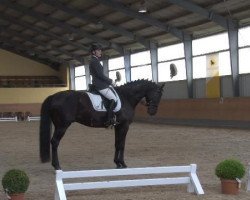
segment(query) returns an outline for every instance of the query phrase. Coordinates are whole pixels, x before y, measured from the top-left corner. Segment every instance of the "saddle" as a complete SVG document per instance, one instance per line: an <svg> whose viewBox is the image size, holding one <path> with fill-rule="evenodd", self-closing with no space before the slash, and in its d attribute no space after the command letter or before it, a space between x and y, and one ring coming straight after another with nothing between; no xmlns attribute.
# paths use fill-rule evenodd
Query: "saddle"
<svg viewBox="0 0 250 200"><path fill-rule="evenodd" d="M93 94L100 94L101 95L97 90L93 84L88 84L88 87L87 92L89 92Z"/></svg>
<svg viewBox="0 0 250 200"><path fill-rule="evenodd" d="M97 111L107 111L107 110L110 106L111 101L101 94L98 91L94 86L95 85L89 84L88 87L87 93L90 99L94 109ZM114 112L116 112L120 110L121 106L120 98L118 98L118 102L117 100L114 110Z"/></svg>

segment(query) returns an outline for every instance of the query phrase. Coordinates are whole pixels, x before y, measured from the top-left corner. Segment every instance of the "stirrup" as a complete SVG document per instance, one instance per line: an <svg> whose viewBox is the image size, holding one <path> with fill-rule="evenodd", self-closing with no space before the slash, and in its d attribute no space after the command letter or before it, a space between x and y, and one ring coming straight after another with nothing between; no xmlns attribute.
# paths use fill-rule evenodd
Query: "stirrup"
<svg viewBox="0 0 250 200"><path fill-rule="evenodd" d="M118 123L117 118L115 114L114 116L111 120L112 126L115 126L119 124L119 121Z"/></svg>
<svg viewBox="0 0 250 200"><path fill-rule="evenodd" d="M116 117L115 115L113 118L112 118L103 124L108 128L109 126L113 127L119 124L119 122L117 122Z"/></svg>

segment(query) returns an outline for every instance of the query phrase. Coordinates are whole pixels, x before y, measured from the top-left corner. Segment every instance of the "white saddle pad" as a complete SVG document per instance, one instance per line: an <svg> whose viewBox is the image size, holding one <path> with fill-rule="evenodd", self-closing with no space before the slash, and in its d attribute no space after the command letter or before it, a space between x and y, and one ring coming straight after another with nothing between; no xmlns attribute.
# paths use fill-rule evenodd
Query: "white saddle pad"
<svg viewBox="0 0 250 200"><path fill-rule="evenodd" d="M94 109L97 111L107 111L105 107L102 99L100 95L91 93L90 92L86 92L88 95L90 99ZM114 112L118 112L121 108L121 102L119 97L117 93L118 99L117 104L115 108L114 107Z"/></svg>

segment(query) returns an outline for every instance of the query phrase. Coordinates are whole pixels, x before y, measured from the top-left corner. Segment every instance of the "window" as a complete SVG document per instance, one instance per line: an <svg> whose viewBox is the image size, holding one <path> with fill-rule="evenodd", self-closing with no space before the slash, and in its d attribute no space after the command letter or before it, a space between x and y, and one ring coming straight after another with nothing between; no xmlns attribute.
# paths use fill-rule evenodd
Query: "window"
<svg viewBox="0 0 250 200"><path fill-rule="evenodd" d="M201 78L205 78L206 76L206 56L201 56L193 58L193 78L196 79Z"/></svg>
<svg viewBox="0 0 250 200"><path fill-rule="evenodd" d="M86 77L84 76L80 77L76 77L75 80L75 90L86 90L87 86L86 85Z"/></svg>
<svg viewBox="0 0 250 200"><path fill-rule="evenodd" d="M117 58L109 59L109 70L121 69L124 68L124 57L119 57Z"/></svg>
<svg viewBox="0 0 250 200"><path fill-rule="evenodd" d="M84 76L85 74L85 67L83 66L77 66L79 67L75 67L75 75L76 77L80 76Z"/></svg>
<svg viewBox="0 0 250 200"><path fill-rule="evenodd" d="M250 73L250 39L249 34L250 36L250 26L242 28L239 31L239 47L241 47L241 49L239 49L239 73L241 74L246 73Z"/></svg>
<svg viewBox="0 0 250 200"><path fill-rule="evenodd" d="M110 78L115 81L116 79L116 73L117 71L120 72L121 76L121 81L116 83L118 86L123 84L126 83L125 70L124 61L124 57L119 57L115 58L109 59L109 78Z"/></svg>
<svg viewBox="0 0 250 200"><path fill-rule="evenodd" d="M147 65L143 66L135 67L131 68L131 79L132 81L140 79L145 79L152 80L152 74L151 65Z"/></svg>
<svg viewBox="0 0 250 200"><path fill-rule="evenodd" d="M250 36L249 38L250 32L250 26L249 26L247 27L246 27L239 29L238 40L239 38L239 47L243 47L249 45L250 45Z"/></svg>
<svg viewBox="0 0 250 200"><path fill-rule="evenodd" d="M117 86L118 86L122 85L126 83L125 70L126 69L119 69L121 70L110 71L109 73L109 77L113 80L115 81L116 79L116 73L117 71L120 72L121 76L121 81L117 82Z"/></svg>
<svg viewBox="0 0 250 200"><path fill-rule="evenodd" d="M131 54L131 66L135 66L142 65L151 64L150 51L146 51L142 52L133 54Z"/></svg>
<svg viewBox="0 0 250 200"><path fill-rule="evenodd" d="M158 66L158 81L161 82L172 81L181 80L185 80L186 78L186 71L184 58L180 60L167 62L159 63ZM175 76L171 79L170 76L170 64L174 63L177 69L177 75Z"/></svg>
<svg viewBox="0 0 250 200"><path fill-rule="evenodd" d="M83 66L77 66L79 67L75 67L75 90L86 90L87 88L86 82L85 67Z"/></svg>
<svg viewBox="0 0 250 200"><path fill-rule="evenodd" d="M223 52L219 53L219 75L222 76L231 75L231 70L230 55L229 51L225 51L227 52Z"/></svg>
<svg viewBox="0 0 250 200"><path fill-rule="evenodd" d="M242 48L244 49L239 49L239 73L241 74L246 73L250 73L250 48Z"/></svg>
<svg viewBox="0 0 250 200"><path fill-rule="evenodd" d="M145 79L152 80L152 73L151 64L150 51L145 51L143 52L142 52L134 54L131 55L131 67L132 65L131 72L131 81L133 81L139 79Z"/></svg>
<svg viewBox="0 0 250 200"><path fill-rule="evenodd" d="M159 48L158 51L158 81L160 82L171 81L182 80L186 79L186 73L184 57L184 47L183 43L179 43L179 44L172 45L164 47ZM177 69L177 75L175 76L171 79L170 76L170 64L175 64Z"/></svg>
<svg viewBox="0 0 250 200"><path fill-rule="evenodd" d="M228 34L226 33L222 33L224 34L220 34L207 37L199 39L193 40L192 44L193 48L193 56L205 54L218 51L223 50L229 49Z"/></svg>
<svg viewBox="0 0 250 200"><path fill-rule="evenodd" d="M206 54L205 56L201 56L195 57L193 59L193 78L195 79L202 78L206 78L207 67L206 64ZM225 51L227 52L223 52L219 53L219 75L221 76L230 75L231 73L230 56L229 51Z"/></svg>
<svg viewBox="0 0 250 200"><path fill-rule="evenodd" d="M167 60L171 60L179 58L183 58L184 56L184 48L183 43L178 44L172 45L170 46L162 47L158 49L158 62L167 61Z"/></svg>
<svg viewBox="0 0 250 200"><path fill-rule="evenodd" d="M219 52L219 75L221 76L230 75L231 73L230 56L229 52L229 48L228 33L221 33L223 34L219 34L199 39L193 40L193 56L195 56L193 59L193 77L194 79L201 78L206 78L206 73L207 69L206 62L206 55L210 55L208 54L213 53Z"/></svg>

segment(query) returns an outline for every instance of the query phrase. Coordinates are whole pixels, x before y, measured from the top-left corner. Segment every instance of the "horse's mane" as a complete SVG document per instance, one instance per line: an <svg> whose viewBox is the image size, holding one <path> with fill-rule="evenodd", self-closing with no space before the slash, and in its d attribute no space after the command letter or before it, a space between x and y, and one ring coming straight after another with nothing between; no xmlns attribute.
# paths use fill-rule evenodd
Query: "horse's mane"
<svg viewBox="0 0 250 200"><path fill-rule="evenodd" d="M156 83L146 79L140 79L126 83L125 84L118 87L118 88L125 89L133 88L135 86L139 84L144 86L146 87L150 86L157 87L157 84Z"/></svg>

